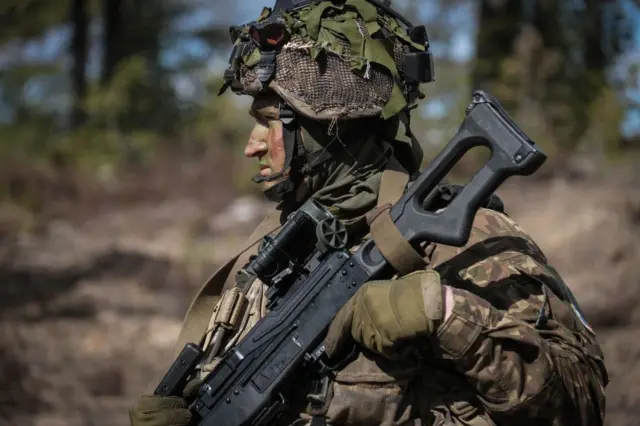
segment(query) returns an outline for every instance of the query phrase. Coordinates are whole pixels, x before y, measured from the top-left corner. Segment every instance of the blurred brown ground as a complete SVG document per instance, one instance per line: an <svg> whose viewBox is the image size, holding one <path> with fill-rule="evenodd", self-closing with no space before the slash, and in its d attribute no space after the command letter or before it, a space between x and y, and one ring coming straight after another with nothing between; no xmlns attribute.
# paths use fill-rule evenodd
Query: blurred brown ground
<svg viewBox="0 0 640 426"><path fill-rule="evenodd" d="M111 426L128 424L127 408L149 383L158 379L171 362L171 350L187 305L204 279L237 247L259 219L265 203L252 197L236 199L229 189L231 176L224 163L211 157L198 164L164 165L128 181L129 185L97 193L88 191L65 202L54 187L36 223L28 232L10 232L24 217L24 212L3 206L0 212L0 292L0 424L50 426ZM530 179L507 183L500 192L512 216L533 235L576 293L603 346L612 381L608 388L607 425L628 426L640 424L640 192L640 172L631 165L608 171L603 175L564 179ZM168 167L180 167L180 173L164 174Z"/></svg>

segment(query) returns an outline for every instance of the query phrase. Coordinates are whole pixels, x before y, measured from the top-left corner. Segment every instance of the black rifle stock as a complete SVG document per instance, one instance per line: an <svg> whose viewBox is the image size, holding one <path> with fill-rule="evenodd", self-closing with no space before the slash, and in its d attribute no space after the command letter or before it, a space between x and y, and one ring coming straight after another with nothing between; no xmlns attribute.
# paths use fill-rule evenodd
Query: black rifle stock
<svg viewBox="0 0 640 426"><path fill-rule="evenodd" d="M258 254L245 269L247 273L260 279L269 286L269 313L257 323L241 341L223 356L222 360L208 376L191 408L194 413L194 424L201 426L233 426L266 425L286 408L287 396L283 389L302 368L311 368L322 363L324 336L334 316L362 285L371 280L391 278L395 272L382 255L373 240L366 241L353 254L345 249L346 235L340 223L320 205L311 200L290 216L277 235L265 238ZM474 93L473 101L457 134L411 185L391 210L391 216L402 235L415 247L426 241L461 246L468 240L474 216L484 199L491 195L507 177L514 175L531 175L547 158L506 114L498 102L486 93L479 91ZM462 156L470 149L480 145L489 147L492 157L443 211L431 212L424 205L425 200ZM188 344L156 390L157 395L179 394L181 387L201 356L198 345Z"/></svg>

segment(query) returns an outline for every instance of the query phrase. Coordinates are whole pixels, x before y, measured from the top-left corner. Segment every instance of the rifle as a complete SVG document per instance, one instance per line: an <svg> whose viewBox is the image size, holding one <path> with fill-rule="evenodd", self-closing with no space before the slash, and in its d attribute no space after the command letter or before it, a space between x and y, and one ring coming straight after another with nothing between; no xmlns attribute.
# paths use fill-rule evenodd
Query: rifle
<svg viewBox="0 0 640 426"><path fill-rule="evenodd" d="M353 254L346 249L347 236L343 225L323 207L313 200L309 200L290 216L276 235L265 237L257 254L245 268L246 273L259 279L268 286L268 314L255 325L242 340L226 353L206 378L190 408L194 413L194 423L200 426L232 426L267 425L287 408L286 385L291 383L295 377L310 369L325 367L323 340L332 319L361 286L370 280L391 279L396 272L373 239L366 240ZM474 216L484 200L492 194L506 178L515 175L525 176L534 173L546 159L546 155L522 132L494 98L482 91L476 91L458 132L433 161L426 167L389 212L393 222L404 239L417 250L425 241L463 247L469 237ZM433 212L425 202L452 168L467 151L475 146L487 146L493 155L483 167L444 209ZM203 355L199 346L189 343L185 347L155 391L155 395L177 395Z"/></svg>

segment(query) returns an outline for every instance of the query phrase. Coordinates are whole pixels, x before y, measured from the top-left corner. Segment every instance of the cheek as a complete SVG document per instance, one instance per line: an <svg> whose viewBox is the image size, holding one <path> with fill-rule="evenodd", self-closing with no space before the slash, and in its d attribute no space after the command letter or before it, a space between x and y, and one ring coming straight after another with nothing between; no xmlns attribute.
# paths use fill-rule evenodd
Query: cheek
<svg viewBox="0 0 640 426"><path fill-rule="evenodd" d="M269 134L268 139L269 153L273 165L281 169L285 166L284 165L286 155L284 145L282 123L278 121L273 121L269 123Z"/></svg>

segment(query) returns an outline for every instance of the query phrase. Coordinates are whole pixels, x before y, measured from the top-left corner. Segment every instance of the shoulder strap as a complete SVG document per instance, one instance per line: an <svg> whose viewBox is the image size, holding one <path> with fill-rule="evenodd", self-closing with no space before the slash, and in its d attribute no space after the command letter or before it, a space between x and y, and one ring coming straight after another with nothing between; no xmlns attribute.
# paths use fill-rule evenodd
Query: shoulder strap
<svg viewBox="0 0 640 426"><path fill-rule="evenodd" d="M186 314L175 348L175 356L177 356L186 344L191 342L198 343L206 333L212 311L224 288L232 285L234 272L243 266L248 260L251 253L250 249L257 245L264 237L280 228L280 212L274 207L248 238L242 250L214 273L204 284L194 298Z"/></svg>
<svg viewBox="0 0 640 426"><path fill-rule="evenodd" d="M370 233L384 257L402 275L425 267L426 263L423 258L410 244L403 236L395 225L390 215L390 209L401 197L409 180L408 172L402 167L396 159L392 157L389 164L383 173L379 192L378 207L367 217L370 228Z"/></svg>
<svg viewBox="0 0 640 426"><path fill-rule="evenodd" d="M412 173L419 170L421 166L422 162L424 158L424 152L418 140L413 132L412 132L410 124L411 122L410 110L405 109L398 114L399 119L405 127L405 136L410 139L408 144L411 151L413 155L413 160L414 166L411 171Z"/></svg>

